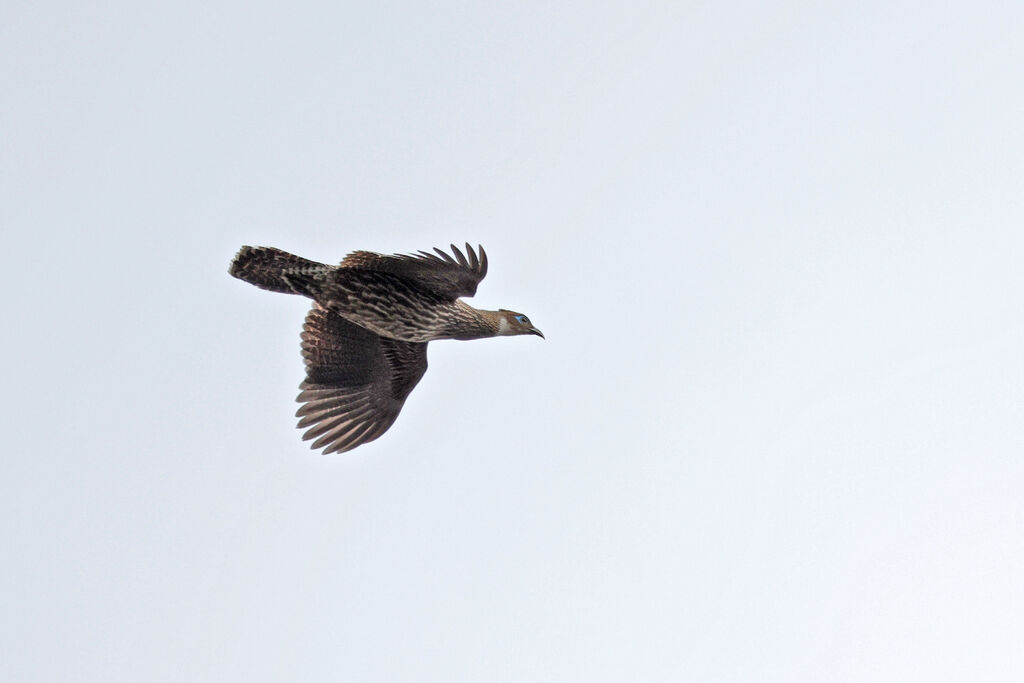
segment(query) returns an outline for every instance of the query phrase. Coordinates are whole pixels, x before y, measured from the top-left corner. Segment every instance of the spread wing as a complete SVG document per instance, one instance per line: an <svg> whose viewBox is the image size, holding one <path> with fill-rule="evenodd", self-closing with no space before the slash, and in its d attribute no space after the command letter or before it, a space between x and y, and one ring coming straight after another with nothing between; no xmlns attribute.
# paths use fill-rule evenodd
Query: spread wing
<svg viewBox="0 0 1024 683"><path fill-rule="evenodd" d="M438 248L432 253L421 251L416 254L402 255L385 255L364 251L356 251L345 257L340 266L388 273L408 280L417 286L450 300L463 296L472 297L475 293L479 282L485 277L487 270L487 257L483 248L478 246L479 256L467 242L465 255L454 244L450 245L454 256Z"/></svg>
<svg viewBox="0 0 1024 683"><path fill-rule="evenodd" d="M302 350L307 370L307 378L301 385L297 401L305 403L296 413L299 428L309 428L303 435L304 440L315 439L312 449L324 448L323 454L348 451L379 437L394 423L406 399L427 369L426 342L406 342L380 337L315 303L306 318L302 335Z"/></svg>

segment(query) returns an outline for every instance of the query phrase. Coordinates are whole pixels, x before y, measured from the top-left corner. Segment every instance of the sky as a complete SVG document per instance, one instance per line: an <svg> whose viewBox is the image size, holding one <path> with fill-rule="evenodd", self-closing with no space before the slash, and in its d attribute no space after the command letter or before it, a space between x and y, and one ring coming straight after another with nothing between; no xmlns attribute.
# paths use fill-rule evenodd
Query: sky
<svg viewBox="0 0 1024 683"><path fill-rule="evenodd" d="M15 681L1020 681L1024 675L1024 273L1024 6L1014 2L247 3L227 1L65 3L13 0L0 5L0 217L5 247L0 519L0 679ZM471 304L524 311L547 336L430 344L428 370L389 433L349 454L324 456L307 448L292 416L303 369L298 336L308 301L259 290L226 275L240 245L270 245L330 263L357 249L400 253L466 241L486 247L491 268Z"/></svg>

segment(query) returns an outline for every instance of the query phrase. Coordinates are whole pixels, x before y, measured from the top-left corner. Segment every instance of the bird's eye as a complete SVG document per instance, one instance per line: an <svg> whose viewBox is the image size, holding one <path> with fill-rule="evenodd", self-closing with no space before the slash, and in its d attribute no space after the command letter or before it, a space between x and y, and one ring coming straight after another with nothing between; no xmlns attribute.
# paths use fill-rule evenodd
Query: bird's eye
<svg viewBox="0 0 1024 683"><path fill-rule="evenodd" d="M528 317L524 315L517 315L516 318L517 321L522 324L530 324L529 321Z"/></svg>

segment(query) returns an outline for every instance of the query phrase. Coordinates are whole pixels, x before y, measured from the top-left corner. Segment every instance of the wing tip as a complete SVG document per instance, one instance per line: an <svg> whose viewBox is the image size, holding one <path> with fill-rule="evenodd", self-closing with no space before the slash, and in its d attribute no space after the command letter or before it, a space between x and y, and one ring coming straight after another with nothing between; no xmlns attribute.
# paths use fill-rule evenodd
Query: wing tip
<svg viewBox="0 0 1024 683"><path fill-rule="evenodd" d="M481 280L487 273L488 267L488 258L486 253L482 245L478 244L479 255L480 259L480 266L479 271Z"/></svg>

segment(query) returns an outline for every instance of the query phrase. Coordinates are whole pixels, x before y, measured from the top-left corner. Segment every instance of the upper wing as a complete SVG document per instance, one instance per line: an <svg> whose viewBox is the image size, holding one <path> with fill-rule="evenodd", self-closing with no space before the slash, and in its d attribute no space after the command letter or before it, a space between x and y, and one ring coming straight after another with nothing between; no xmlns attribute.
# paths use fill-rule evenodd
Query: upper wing
<svg viewBox="0 0 1024 683"><path fill-rule="evenodd" d="M406 342L380 337L315 303L306 318L302 335L302 350L307 369L307 379L301 385L297 401L305 403L296 413L299 428L310 427L303 435L304 440L315 438L312 449L324 448L323 454L348 451L381 436L395 421L407 397L427 369L426 342Z"/></svg>
<svg viewBox="0 0 1024 683"><path fill-rule="evenodd" d="M479 256L467 242L465 256L454 244L450 245L455 257L435 247L436 255L421 250L418 254L401 255L385 255L364 251L351 252L341 263L340 267L355 268L389 273L406 279L418 286L450 300L463 296L473 296L480 281L485 277L487 270L487 257L483 248L478 246Z"/></svg>

